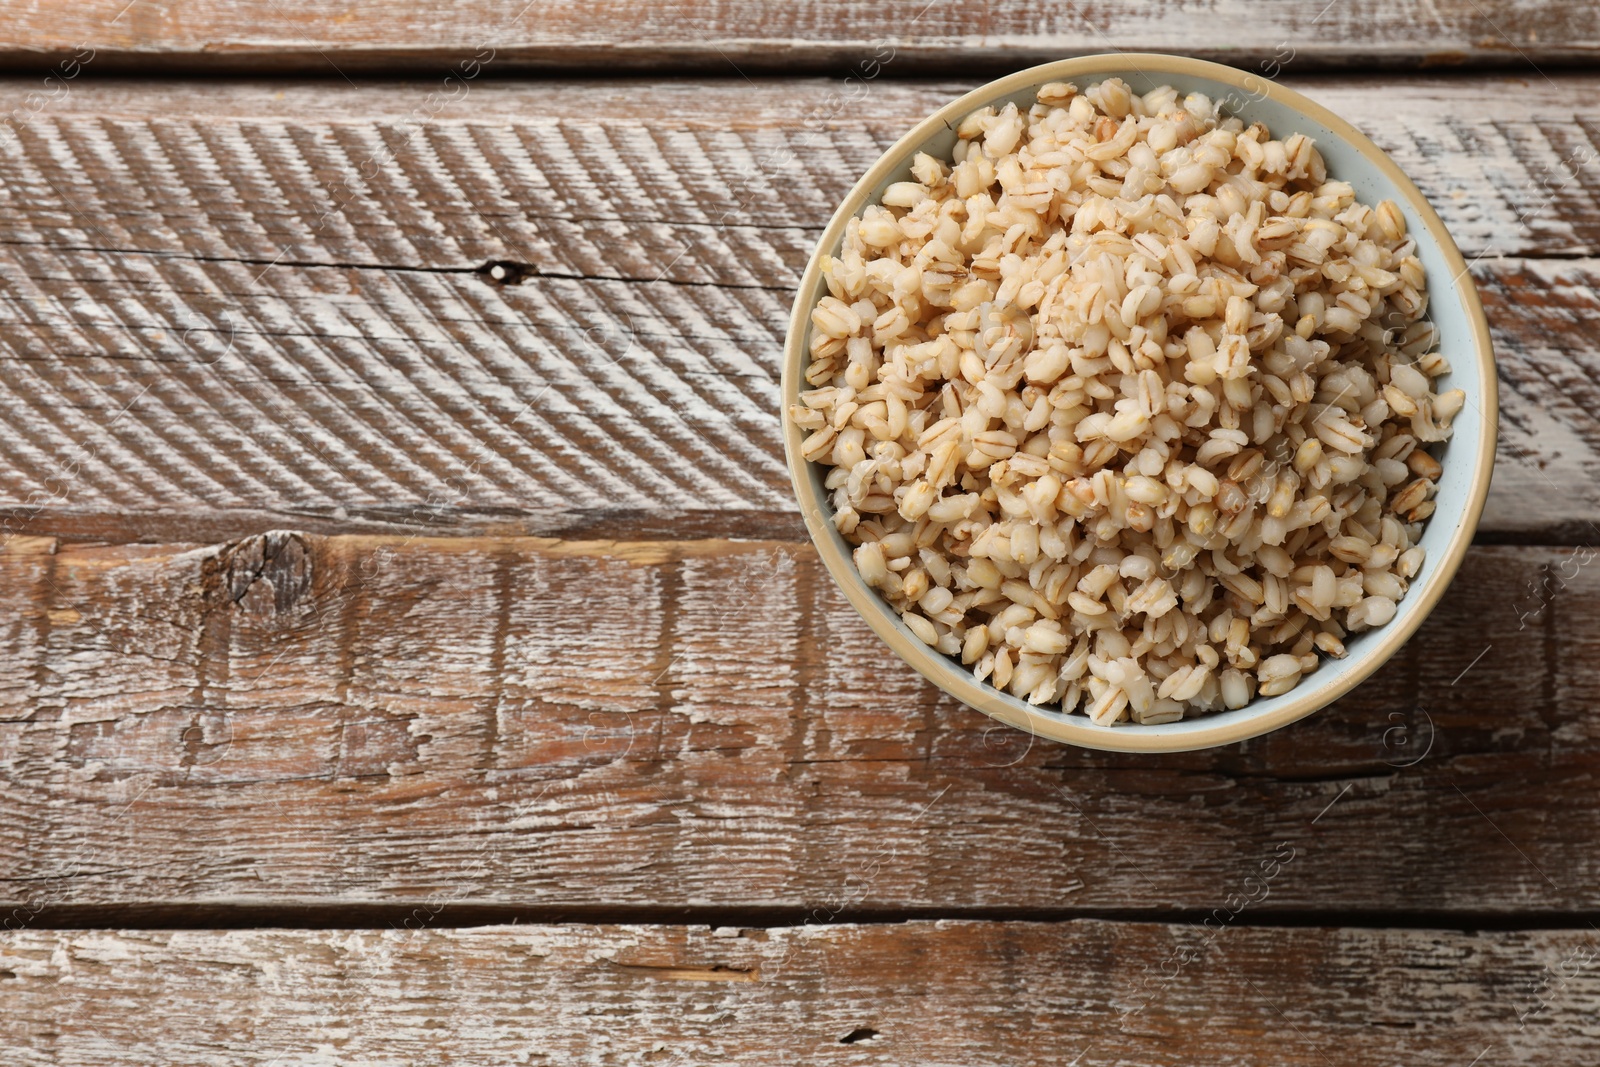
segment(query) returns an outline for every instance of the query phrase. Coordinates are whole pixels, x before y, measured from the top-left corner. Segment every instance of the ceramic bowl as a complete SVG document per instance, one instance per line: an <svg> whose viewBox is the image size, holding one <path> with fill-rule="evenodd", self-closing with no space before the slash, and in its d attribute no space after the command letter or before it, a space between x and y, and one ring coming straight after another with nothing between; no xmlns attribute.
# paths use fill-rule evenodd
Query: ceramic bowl
<svg viewBox="0 0 1600 1067"><path fill-rule="evenodd" d="M1327 659L1288 694L1253 701L1245 707L1158 725L1095 726L1087 717L1029 704L974 678L966 667L924 645L855 570L849 545L834 528L822 469L800 457L802 432L784 416L787 463L810 535L828 571L873 630L907 663L955 698L1003 722L1040 736L1088 748L1148 752L1189 750L1224 745L1278 729L1329 705L1372 674L1408 640L1437 603L1465 556L1485 502L1493 466L1497 413L1496 376L1488 327L1466 263L1430 204L1390 158L1354 127L1306 97L1255 75L1218 64L1165 55L1117 53L1044 64L989 83L947 104L918 124L882 156L851 190L827 226L801 280L789 328L782 371L782 410L797 402L807 360L811 310L825 292L819 260L838 251L848 220L879 199L887 185L910 177L910 162L918 151L949 159L960 121L976 109L1013 101L1026 111L1043 84L1071 80L1081 89L1115 75L1141 94L1164 84L1209 95L1246 122L1261 121L1280 139L1297 132L1314 137L1330 176L1350 183L1365 204L1391 199L1401 207L1427 275L1430 316L1453 371L1436 382L1438 392L1461 387L1468 400L1442 453L1437 505L1420 543L1426 548L1426 561L1388 625L1352 636L1344 659ZM860 654L842 647L832 654Z"/></svg>

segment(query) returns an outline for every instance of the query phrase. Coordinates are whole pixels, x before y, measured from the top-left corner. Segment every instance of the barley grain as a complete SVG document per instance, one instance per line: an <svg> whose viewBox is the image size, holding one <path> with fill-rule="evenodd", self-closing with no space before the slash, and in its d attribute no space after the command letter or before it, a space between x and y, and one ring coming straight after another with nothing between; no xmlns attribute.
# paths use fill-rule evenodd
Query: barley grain
<svg viewBox="0 0 1600 1067"><path fill-rule="evenodd" d="M1344 657L1347 634L1388 624L1425 559L1418 538L1444 465L1424 447L1446 439L1467 398L1459 389L1435 394L1433 381L1450 369L1425 318L1426 278L1397 204L1361 205L1348 184L1330 179L1309 137L1281 139L1222 114L1211 100L1163 88L1141 95L1111 78L1082 92L1065 82L1042 87L1034 107L983 108L962 122L950 161L924 155L849 227L839 253L822 261L828 292L811 311L809 387L788 415L803 433L802 456L824 466L837 529L855 544L854 565L924 643L970 666L975 677L1030 701L1085 713L1096 723L1158 723L1289 693L1323 656Z"/></svg>

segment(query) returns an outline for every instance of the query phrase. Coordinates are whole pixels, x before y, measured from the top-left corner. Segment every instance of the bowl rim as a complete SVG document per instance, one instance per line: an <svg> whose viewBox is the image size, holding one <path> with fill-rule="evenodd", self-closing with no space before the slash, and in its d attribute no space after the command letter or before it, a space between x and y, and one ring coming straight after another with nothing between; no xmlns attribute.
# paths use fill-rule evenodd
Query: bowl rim
<svg viewBox="0 0 1600 1067"><path fill-rule="evenodd" d="M1324 708L1366 680L1410 638L1435 607L1463 561L1483 511L1492 474L1498 423L1498 385L1489 327L1466 262L1427 198L1394 162L1362 132L1321 105L1266 78L1225 65L1167 54L1115 52L1072 58L1030 67L984 84L945 104L898 139L858 180L830 219L808 261L792 307L781 372L781 407L786 463L810 538L834 581L869 626L898 656L944 692L999 721L1041 737L1089 749L1125 752L1188 751L1230 744L1279 729ZM1269 99L1323 125L1361 154L1396 186L1441 253L1471 328L1482 391L1478 408L1484 423L1477 454L1460 460L1474 464L1465 509L1442 555L1421 587L1408 590L1408 611L1380 630L1349 669L1317 686L1312 676L1301 692L1266 713L1205 726L1206 717L1188 720L1182 733L1163 730L1168 725L1100 727L1084 717L1059 718L992 688L897 626L892 608L861 579L848 555L839 549L827 501L816 492L800 449L802 434L786 414L798 397L807 348L807 329L824 253L837 245L847 224L868 202L871 192L937 132L992 101L1046 82L1131 72L1203 77Z"/></svg>

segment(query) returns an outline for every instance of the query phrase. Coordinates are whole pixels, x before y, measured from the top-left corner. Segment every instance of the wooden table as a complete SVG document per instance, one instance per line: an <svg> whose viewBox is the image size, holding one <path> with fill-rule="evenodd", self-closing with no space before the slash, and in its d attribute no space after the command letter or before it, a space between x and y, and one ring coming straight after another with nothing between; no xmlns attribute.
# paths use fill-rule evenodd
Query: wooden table
<svg viewBox="0 0 1600 1067"><path fill-rule="evenodd" d="M287 0L0 2L0 112L11 114L0 161L0 634L0 1046L5 1064L703 1064L1592 1064L1600 1061L1600 568L1589 566L1600 531L1599 15L1560 0L1062 5L1037 0L563 2L393 0L337 14ZM1155 757L1086 752L1028 740L937 694L878 643L819 569L788 491L779 440L776 365L793 285L823 222L857 174L915 119L995 71L1111 47L1180 50L1272 74L1354 120L1420 183L1468 254L1494 329L1504 396L1499 466L1479 540L1442 607L1392 664L1333 708L1285 731L1219 751Z"/></svg>

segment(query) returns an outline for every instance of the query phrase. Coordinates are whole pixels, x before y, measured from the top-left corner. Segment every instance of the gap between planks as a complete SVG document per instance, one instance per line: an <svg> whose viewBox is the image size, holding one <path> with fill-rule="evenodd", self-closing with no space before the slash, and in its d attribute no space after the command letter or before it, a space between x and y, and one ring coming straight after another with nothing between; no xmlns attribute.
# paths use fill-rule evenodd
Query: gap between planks
<svg viewBox="0 0 1600 1067"><path fill-rule="evenodd" d="M1046 925L1099 922L1200 927L1216 910L1195 907L1055 908L990 906L854 907L839 912L801 906L649 906L599 904L557 907L449 903L440 908L428 900L340 903L310 898L301 903L222 903L65 905L47 908L25 922L28 929L247 930L251 929L392 930L420 921L430 928L468 930L511 925L627 925L731 927L780 930L822 925L880 926L935 921L1028 923ZM1600 929L1600 910L1519 909L1472 912L1330 907L1261 911L1249 907L1228 918L1229 926L1275 929L1325 928L1438 930L1462 933Z"/></svg>

